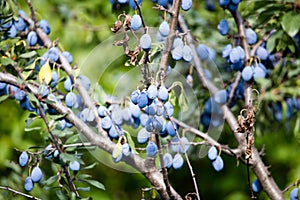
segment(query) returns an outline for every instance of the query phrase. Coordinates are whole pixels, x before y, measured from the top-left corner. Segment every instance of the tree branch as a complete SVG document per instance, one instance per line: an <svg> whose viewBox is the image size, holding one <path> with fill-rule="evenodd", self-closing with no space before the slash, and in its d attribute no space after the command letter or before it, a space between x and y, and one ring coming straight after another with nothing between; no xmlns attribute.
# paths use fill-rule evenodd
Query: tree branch
<svg viewBox="0 0 300 200"><path fill-rule="evenodd" d="M65 115L65 118L76 127L76 128L91 144L96 146L111 154L112 154L113 150L115 146L115 143L111 141L108 137L103 137L103 134L98 134L96 133L74 113L60 102L49 99L52 103L51 104L52 107L57 110L60 114ZM153 167L149 168L150 167L146 164L146 160L142 158L135 154L131 154L131 155L127 157L123 157L123 161L130 165L134 168L143 173L145 177L149 180L154 187L159 189L160 194L166 199L168 199L168 195L166 191L166 187L164 183L162 174L157 168ZM14 85L20 87L16 77L10 74L0 72L0 81ZM29 89L34 95L38 95L38 87L31 84L28 84ZM173 187L170 187L171 192L175 199L182 200L181 196L175 191Z"/></svg>
<svg viewBox="0 0 300 200"><path fill-rule="evenodd" d="M181 0L174 0L173 2L170 26L170 32L169 36L168 36L165 44L165 48L160 61L159 67L158 78L158 82L161 84L163 84L164 80L165 80L167 68L169 64L170 54L175 36L176 30L177 32L178 18L181 4Z"/></svg>
<svg viewBox="0 0 300 200"><path fill-rule="evenodd" d="M42 200L39 198L35 197L31 195L26 194L19 191L13 189L7 186L0 186L0 189L9 191L14 193L15 194L23 196L29 199L38 200Z"/></svg>
<svg viewBox="0 0 300 200"><path fill-rule="evenodd" d="M284 199L283 194L268 171L266 167L261 159L259 154L256 148L254 146L252 153L252 169L261 182L264 189L268 195L272 199ZM210 80L208 80L205 76L200 58L198 57L192 36L188 31L187 25L186 25L185 21L181 15L179 15L179 24L183 32L187 32L187 42L193 51L193 61L200 81L203 86L208 89L212 96L214 94L219 90ZM225 119L233 132L238 128L238 124L236 118L227 106L223 104L222 108L224 115ZM244 134L240 133L235 133L234 135L240 147L243 154L246 149L241 147L245 146L245 138ZM239 13L235 15L238 17L239 27L243 27L242 23L242 19ZM247 54L246 59L249 59L249 51L246 50ZM247 86L248 90L247 96L250 90L250 97L252 91ZM249 101L249 98L245 100Z"/></svg>

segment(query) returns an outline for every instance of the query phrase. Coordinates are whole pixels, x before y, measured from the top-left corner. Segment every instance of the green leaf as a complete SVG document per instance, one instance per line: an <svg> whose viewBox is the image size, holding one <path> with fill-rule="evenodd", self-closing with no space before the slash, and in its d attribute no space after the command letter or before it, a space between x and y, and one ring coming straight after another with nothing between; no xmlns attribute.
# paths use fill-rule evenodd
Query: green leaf
<svg viewBox="0 0 300 200"><path fill-rule="evenodd" d="M0 57L0 65L6 66L10 65L14 65L17 63L11 59L7 57Z"/></svg>
<svg viewBox="0 0 300 200"><path fill-rule="evenodd" d="M31 52L24 53L19 56L21 58L29 58L33 57L37 54L36 51L29 51Z"/></svg>
<svg viewBox="0 0 300 200"><path fill-rule="evenodd" d="M61 158L64 163L71 162L76 160L74 156L69 154L63 153L60 154L60 160Z"/></svg>
<svg viewBox="0 0 300 200"><path fill-rule="evenodd" d="M283 17L281 23L282 28L287 32L289 36L293 37L299 32L300 28L300 15L293 11L291 11L283 15Z"/></svg>
<svg viewBox="0 0 300 200"><path fill-rule="evenodd" d="M283 33L283 31L278 31L274 33L273 33L267 41L267 50L270 52L272 52L275 48L277 44L277 40L278 40L282 37Z"/></svg>
<svg viewBox="0 0 300 200"><path fill-rule="evenodd" d="M169 93L169 101L173 104L171 105L176 105L176 95L174 90L171 90Z"/></svg>
<svg viewBox="0 0 300 200"><path fill-rule="evenodd" d="M182 109L183 112L186 112L188 110L188 106L185 93L184 94L183 89L180 95L179 94L179 99L178 100L179 104Z"/></svg>
<svg viewBox="0 0 300 200"><path fill-rule="evenodd" d="M8 99L9 95L4 95L0 97L0 103L1 103L7 99Z"/></svg>
<svg viewBox="0 0 300 200"><path fill-rule="evenodd" d="M68 198L66 195L66 193L65 195L61 189L56 191L56 196L57 194L58 199L63 200L69 199Z"/></svg>
<svg viewBox="0 0 300 200"><path fill-rule="evenodd" d="M293 131L295 136L299 136L300 132L300 116L298 116L295 124L294 129Z"/></svg>
<svg viewBox="0 0 300 200"><path fill-rule="evenodd" d="M126 136L129 145L131 149L135 154L140 154L136 151L135 146L135 144L130 134L126 131L123 131L126 133L127 137Z"/></svg>
<svg viewBox="0 0 300 200"><path fill-rule="evenodd" d="M49 58L46 63L42 66L39 72L39 75L38 73L40 83L44 83L44 81L47 85L48 84L51 82L52 77L52 73L51 68L49 62Z"/></svg>
<svg viewBox="0 0 300 200"><path fill-rule="evenodd" d="M34 102L38 105L39 104L39 100L32 94L31 93L27 93L27 96L30 101L30 102Z"/></svg>
<svg viewBox="0 0 300 200"><path fill-rule="evenodd" d="M85 181L85 179L89 178L92 176L88 174L80 174L76 177L80 180Z"/></svg>
<svg viewBox="0 0 300 200"><path fill-rule="evenodd" d="M47 185L51 185L52 184L58 180L58 175L53 175L55 176L52 176L46 180L42 182L44 183L43 184Z"/></svg>
<svg viewBox="0 0 300 200"><path fill-rule="evenodd" d="M85 170L94 168L97 164L98 163L94 163L92 164L87 166L81 169L84 169Z"/></svg>
<svg viewBox="0 0 300 200"><path fill-rule="evenodd" d="M93 98L97 103L98 101L101 105L105 104L106 98L107 100L106 94L101 86L97 83L96 83L93 88L94 93L93 91L92 95L93 93Z"/></svg>
<svg viewBox="0 0 300 200"><path fill-rule="evenodd" d="M105 186L101 183L99 181L93 180L85 180L86 182L98 188L99 189L105 190Z"/></svg>
<svg viewBox="0 0 300 200"><path fill-rule="evenodd" d="M78 141L79 141L80 138L78 134L76 134L68 138L66 142L64 143L67 144L72 144Z"/></svg>
<svg viewBox="0 0 300 200"><path fill-rule="evenodd" d="M88 192L90 191L90 187L77 187L77 190L81 191Z"/></svg>
<svg viewBox="0 0 300 200"><path fill-rule="evenodd" d="M29 132L34 131L41 130L41 127L33 127L29 128L27 126L24 130L25 132Z"/></svg>

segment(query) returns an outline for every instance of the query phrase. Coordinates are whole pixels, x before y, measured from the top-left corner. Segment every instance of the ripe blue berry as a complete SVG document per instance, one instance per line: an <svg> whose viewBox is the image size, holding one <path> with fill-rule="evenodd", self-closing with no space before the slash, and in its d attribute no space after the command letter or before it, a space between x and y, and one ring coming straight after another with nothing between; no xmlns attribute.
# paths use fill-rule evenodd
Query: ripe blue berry
<svg viewBox="0 0 300 200"><path fill-rule="evenodd" d="M229 44L225 46L222 51L222 57L224 58L228 58L232 49L232 45L230 44Z"/></svg>
<svg viewBox="0 0 300 200"><path fill-rule="evenodd" d="M268 52L264 47L260 46L259 46L256 51L256 55L262 60L266 60L268 58L269 54Z"/></svg>
<svg viewBox="0 0 300 200"><path fill-rule="evenodd" d="M262 67L258 66L254 68L253 74L254 80L261 79L259 78L264 78L266 76L266 72Z"/></svg>
<svg viewBox="0 0 300 200"><path fill-rule="evenodd" d="M223 90L220 90L215 94L214 99L216 103L221 104L225 104L227 101L227 93L225 89L221 89Z"/></svg>
<svg viewBox="0 0 300 200"><path fill-rule="evenodd" d="M122 4L128 3L129 0L118 0L119 3Z"/></svg>
<svg viewBox="0 0 300 200"><path fill-rule="evenodd" d="M154 142L150 141L146 147L146 150L147 156L154 157L156 154L158 149L156 144Z"/></svg>
<svg viewBox="0 0 300 200"><path fill-rule="evenodd" d="M81 82L84 88L88 91L90 89L91 83L88 77L84 75L79 75L78 78Z"/></svg>
<svg viewBox="0 0 300 200"><path fill-rule="evenodd" d="M159 5L166 7L168 4L168 0L159 0L157 1Z"/></svg>
<svg viewBox="0 0 300 200"><path fill-rule="evenodd" d="M158 29L158 30L163 37L167 37L169 35L170 31L170 27L167 21L163 21L160 25Z"/></svg>
<svg viewBox="0 0 300 200"><path fill-rule="evenodd" d="M58 61L59 56L59 52L58 48L54 47L51 47L48 52L48 57L50 60L50 61L54 62Z"/></svg>
<svg viewBox="0 0 300 200"><path fill-rule="evenodd" d="M27 42L29 46L33 46L37 44L38 38L38 37L35 31L32 31L28 33L27 38Z"/></svg>
<svg viewBox="0 0 300 200"><path fill-rule="evenodd" d="M172 155L169 153L165 153L163 157L164 165L164 167L169 168L172 166L173 160Z"/></svg>
<svg viewBox="0 0 300 200"><path fill-rule="evenodd" d="M128 143L124 143L122 146L122 152L125 156L129 156L131 153L130 147Z"/></svg>
<svg viewBox="0 0 300 200"><path fill-rule="evenodd" d="M43 21L42 19L39 23L39 26L47 35L50 34L51 30L50 26L48 22L49 21L47 21L43 19Z"/></svg>
<svg viewBox="0 0 300 200"><path fill-rule="evenodd" d="M190 146L189 141L186 137L184 137L184 136L180 138L180 152L183 153L187 152L187 150L188 150Z"/></svg>
<svg viewBox="0 0 300 200"><path fill-rule="evenodd" d="M74 172L76 172L80 170L80 163L77 161L75 160L69 163L69 165L70 169Z"/></svg>
<svg viewBox="0 0 300 200"><path fill-rule="evenodd" d="M178 46L172 50L171 55L172 53L172 58L177 61L181 59L183 56L183 47L182 46Z"/></svg>
<svg viewBox="0 0 300 200"><path fill-rule="evenodd" d="M21 167L23 167L27 165L29 157L27 152L25 150L24 153L23 151L19 157L19 163Z"/></svg>
<svg viewBox="0 0 300 200"><path fill-rule="evenodd" d="M148 103L148 96L146 92L143 92L138 96L137 101L138 105L140 108L144 108Z"/></svg>
<svg viewBox="0 0 300 200"><path fill-rule="evenodd" d="M22 101L26 96L26 92L24 90L18 89L17 89L14 94L15 99L19 101Z"/></svg>
<svg viewBox="0 0 300 200"><path fill-rule="evenodd" d="M192 5L192 0L182 0L181 5L182 10L187 11L191 9Z"/></svg>
<svg viewBox="0 0 300 200"><path fill-rule="evenodd" d="M31 176L27 177L24 183L24 189L28 192L30 192L34 187L34 182L33 182L31 177L29 177Z"/></svg>
<svg viewBox="0 0 300 200"><path fill-rule="evenodd" d="M40 182L41 178L42 180L42 170L37 166L35 167L34 167L31 173L31 177L32 181L37 183Z"/></svg>
<svg viewBox="0 0 300 200"><path fill-rule="evenodd" d="M212 163L213 166L216 171L221 171L223 169L224 165L224 163L221 157L219 156L216 157L216 158Z"/></svg>
<svg viewBox="0 0 300 200"><path fill-rule="evenodd" d="M118 133L118 129L117 131L118 127L114 125L112 125L109 130L108 135L112 138L118 138L119 134Z"/></svg>
<svg viewBox="0 0 300 200"><path fill-rule="evenodd" d="M217 158L218 154L218 151L216 147L215 146L211 146L208 152L208 158L213 161Z"/></svg>
<svg viewBox="0 0 300 200"><path fill-rule="evenodd" d="M248 82L249 81L252 79L253 75L253 67L251 66L246 66L242 71L242 78L243 80Z"/></svg>
<svg viewBox="0 0 300 200"><path fill-rule="evenodd" d="M176 37L173 42L173 46L172 47L173 49L177 47L178 46L179 46L183 47L184 45L184 44L181 38L177 37Z"/></svg>
<svg viewBox="0 0 300 200"><path fill-rule="evenodd" d="M207 47L205 47L207 46L203 44L199 44L196 49L197 51L197 53L200 58L200 59L205 60L207 60L209 56L209 52Z"/></svg>
<svg viewBox="0 0 300 200"><path fill-rule="evenodd" d="M181 154L178 153L174 156L172 165L175 170L177 170L181 168L182 168L184 162L183 158Z"/></svg>
<svg viewBox="0 0 300 200"><path fill-rule="evenodd" d="M131 18L130 25L131 29L134 31L136 31L140 29L142 25L142 21L140 15L136 14Z"/></svg>
<svg viewBox="0 0 300 200"><path fill-rule="evenodd" d="M129 0L129 7L130 5L131 9L136 10L137 8L136 3L135 5L135 0ZM142 1L143 0L138 0L138 4L140 5Z"/></svg>
<svg viewBox="0 0 300 200"><path fill-rule="evenodd" d="M13 38L17 36L17 30L15 26L16 25L12 25L8 32L8 36L9 38Z"/></svg>
<svg viewBox="0 0 300 200"><path fill-rule="evenodd" d="M190 62L192 61L193 57L193 53L191 47L187 45L184 45L183 50L182 48L183 53L182 57L185 61Z"/></svg>
<svg viewBox="0 0 300 200"><path fill-rule="evenodd" d="M103 117L107 116L109 112L107 108L104 106L99 106L98 109L98 113L99 117L103 118Z"/></svg>
<svg viewBox="0 0 300 200"><path fill-rule="evenodd" d="M14 25L17 31L24 31L27 26L27 25L23 18L19 17L17 21L14 21Z"/></svg>
<svg viewBox="0 0 300 200"><path fill-rule="evenodd" d="M57 72L56 71L52 71L52 78L50 84L50 85L53 89L58 83L58 81L59 77Z"/></svg>
<svg viewBox="0 0 300 200"><path fill-rule="evenodd" d="M232 0L230 1L234 4L239 4L241 0Z"/></svg>
<svg viewBox="0 0 300 200"><path fill-rule="evenodd" d="M133 104L137 104L138 102L137 101L138 97L140 94L140 90L136 90L132 92L130 97Z"/></svg>
<svg viewBox="0 0 300 200"><path fill-rule="evenodd" d="M141 110L140 110L139 106L132 103L129 104L129 109L133 117L138 118L139 118L141 114Z"/></svg>
<svg viewBox="0 0 300 200"><path fill-rule="evenodd" d="M71 92L67 93L67 94L65 98L65 102L68 107L71 108L75 105L77 101L77 97L75 93Z"/></svg>
<svg viewBox="0 0 300 200"><path fill-rule="evenodd" d="M166 125L166 130L169 136L174 137L176 134L176 132L177 128L175 123L174 126L175 124L175 129L172 122L170 121L168 121Z"/></svg>
<svg viewBox="0 0 300 200"><path fill-rule="evenodd" d="M111 128L112 124L111 118L108 116L104 117L101 121L101 125L103 129L108 130Z"/></svg>
<svg viewBox="0 0 300 200"><path fill-rule="evenodd" d="M254 30L250 28L248 28L245 30L246 38L246 39L249 45L251 45L255 44L257 40L257 36Z"/></svg>
<svg viewBox="0 0 300 200"><path fill-rule="evenodd" d="M228 23L226 19L222 19L219 23L217 27L218 30L220 34L224 36L225 35L229 32L229 27Z"/></svg>
<svg viewBox="0 0 300 200"><path fill-rule="evenodd" d="M173 116L174 112L174 108L172 104L170 103L172 102L167 101L169 102L167 102L164 104L165 112L164 114L165 118L169 118Z"/></svg>
<svg viewBox="0 0 300 200"><path fill-rule="evenodd" d="M219 0L219 3L220 7L224 7L223 8L229 5L230 1L231 0Z"/></svg>
<svg viewBox="0 0 300 200"><path fill-rule="evenodd" d="M137 142L141 144L143 144L147 142L149 140L150 134L145 128L143 128L138 132L137 137Z"/></svg>
<svg viewBox="0 0 300 200"><path fill-rule="evenodd" d="M158 91L158 98L162 101L166 101L168 98L169 97L167 88L165 86L161 86Z"/></svg>
<svg viewBox="0 0 300 200"><path fill-rule="evenodd" d="M85 122L93 122L95 118L95 117L92 110L88 108L84 108L80 113L80 118Z"/></svg>
<svg viewBox="0 0 300 200"><path fill-rule="evenodd" d="M245 55L245 53L243 49L243 48L240 47L240 46L236 46L238 47L233 48L230 53L229 58L231 62L231 63L235 63L239 62L239 61L244 59Z"/></svg>
<svg viewBox="0 0 300 200"><path fill-rule="evenodd" d="M64 51L63 54L63 56L67 59L70 64L73 62L73 57L71 53L67 51Z"/></svg>
<svg viewBox="0 0 300 200"><path fill-rule="evenodd" d="M68 92L70 92L71 88L73 84L70 77L66 77L68 78L64 81L64 89Z"/></svg>
<svg viewBox="0 0 300 200"><path fill-rule="evenodd" d="M140 47L145 51L149 51L151 49L152 45L152 40L149 34L145 34L141 36L140 41Z"/></svg>
<svg viewBox="0 0 300 200"><path fill-rule="evenodd" d="M257 193L261 191L262 190L262 186L259 180L257 179L252 183L251 187L253 192Z"/></svg>
<svg viewBox="0 0 300 200"><path fill-rule="evenodd" d="M299 189L298 188L294 188L290 193L290 200L298 200L299 199L298 195L298 191Z"/></svg>
<svg viewBox="0 0 300 200"><path fill-rule="evenodd" d="M152 84L152 85L149 86L147 90L147 94L148 98L153 100L154 99L157 97L158 89L157 91L157 86Z"/></svg>

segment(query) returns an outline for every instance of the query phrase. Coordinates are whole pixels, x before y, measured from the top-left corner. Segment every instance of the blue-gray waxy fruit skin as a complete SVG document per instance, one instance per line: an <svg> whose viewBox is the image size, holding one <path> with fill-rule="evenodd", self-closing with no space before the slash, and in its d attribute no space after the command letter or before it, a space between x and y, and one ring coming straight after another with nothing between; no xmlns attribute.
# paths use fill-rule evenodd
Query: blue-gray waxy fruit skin
<svg viewBox="0 0 300 200"><path fill-rule="evenodd" d="M24 153L23 151L19 157L19 163L21 167L23 167L27 165L29 157L27 152L25 150Z"/></svg>
<svg viewBox="0 0 300 200"><path fill-rule="evenodd" d="M37 166L35 167L34 167L31 173L31 177L32 181L37 183L40 182L41 178L42 180L42 170Z"/></svg>

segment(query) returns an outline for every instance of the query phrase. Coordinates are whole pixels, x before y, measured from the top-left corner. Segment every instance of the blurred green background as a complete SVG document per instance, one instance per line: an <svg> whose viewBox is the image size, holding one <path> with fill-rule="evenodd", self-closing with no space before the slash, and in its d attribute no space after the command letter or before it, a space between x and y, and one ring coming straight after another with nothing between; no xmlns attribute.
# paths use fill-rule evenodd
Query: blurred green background
<svg viewBox="0 0 300 200"><path fill-rule="evenodd" d="M108 66L103 76L99 77L99 82L107 94L113 93L116 81L125 73L133 68L123 66L126 59L120 52L120 48L105 43L112 35L110 29L117 17L117 12L113 10L108 0L101 0L97 1L91 0L50 0L44 1L32 0L33 6L37 13L38 19L47 19L52 27L50 36L53 40L58 39L62 48L71 52L75 60L87 76L94 76L95 71L83 70L90 67L84 65L89 54L97 45L104 43L107 49L101 57L111 56L116 59L111 63L99 63L99 67ZM270 171L278 184L282 189L300 177L299 140L299 133L294 131L296 120L300 118L299 113L295 113L289 121L277 122L271 117L267 117L267 107L262 106L257 116L257 134L255 143L258 149L265 148L265 155L262 159L271 166ZM43 147L47 145L44 141L44 136L37 131L24 132L25 122L29 114L23 111L15 101L9 100L0 103L0 185L5 186L7 185L23 192L23 183L28 173L16 165L19 153L14 149L25 150L34 146ZM233 158L223 155L225 166L221 172L215 172L207 158L200 159L195 148L190 152L192 165L197 178L201 199L209 199L244 200L248 199L247 172L246 167ZM82 196L90 196L94 199L129 199L141 199L142 195L141 188L151 187L149 183L141 174L133 173L127 173L115 170L99 162L96 168L87 172L105 185L106 191L94 189ZM204 1L193 1L193 11L184 14L193 33L199 41L207 43L217 51L218 55L216 63L220 71L224 71L222 67L223 61L220 57L220 51L228 41L217 33L216 27L220 19L231 15L218 8L215 12L210 12L205 9ZM177 171L172 169L169 172L170 182L182 196L194 191L192 179L186 163L183 168ZM150 8L154 5L150 0L144 0L142 8L144 17L148 26L157 27L162 20L162 14ZM56 195L38 186L30 193L43 199L56 199ZM219 141L224 144L236 145L230 129L226 125ZM0 190L0 199L23 199L23 197L12 195L9 191ZM53 167L48 160L41 164L45 172L51 172ZM93 156L86 152L84 159L87 164L96 161ZM29 10L25 2L21 0L17 2L22 10L29 14ZM128 84L130 77L125 80L129 92L140 83L132 81L132 85ZM145 193L145 199L160 198L154 193ZM130 76L136 80L141 79L136 69ZM267 199L265 193L258 194L258 199ZM196 88L196 94L205 92L200 88ZM231 78L224 72L224 81ZM251 174L251 180L255 180L255 175ZM129 14L133 15L135 11L129 10ZM238 109L233 110L238 114ZM200 103L204 100L199 99Z"/></svg>

